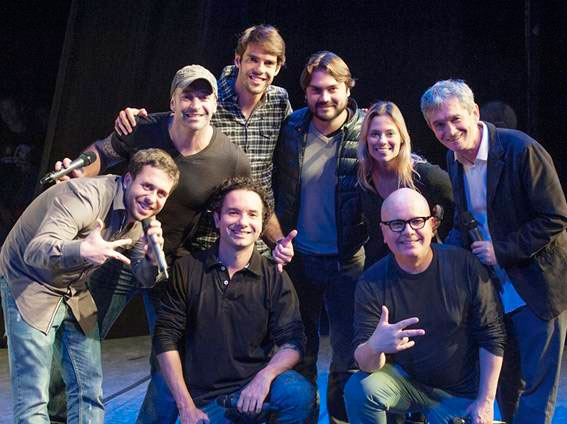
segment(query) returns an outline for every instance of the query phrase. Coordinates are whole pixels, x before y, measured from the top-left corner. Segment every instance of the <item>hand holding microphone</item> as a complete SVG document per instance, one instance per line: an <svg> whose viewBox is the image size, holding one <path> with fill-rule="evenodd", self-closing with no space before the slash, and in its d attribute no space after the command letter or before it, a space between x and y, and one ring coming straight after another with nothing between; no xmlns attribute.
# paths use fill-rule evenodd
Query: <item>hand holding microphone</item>
<svg viewBox="0 0 567 424"><path fill-rule="evenodd" d="M169 277L167 264L163 250L163 239L161 227L161 223L152 217L142 220L142 225L148 245L151 246L152 257L155 263L158 267L158 272L157 281L167 280Z"/></svg>
<svg viewBox="0 0 567 424"><path fill-rule="evenodd" d="M493 266L497 265L497 262L492 242L489 240L484 240L478 226L478 222L469 211L464 211L462 214L462 223L467 229L472 240L471 249L472 253L485 265Z"/></svg>
<svg viewBox="0 0 567 424"><path fill-rule="evenodd" d="M40 180L40 184L65 181L70 178L66 176L73 172L75 177L81 176L79 169L91 164L97 160L97 156L95 152L91 151L85 151L78 158L73 161L67 158L62 161L64 162L58 161L55 165L55 171L49 172Z"/></svg>

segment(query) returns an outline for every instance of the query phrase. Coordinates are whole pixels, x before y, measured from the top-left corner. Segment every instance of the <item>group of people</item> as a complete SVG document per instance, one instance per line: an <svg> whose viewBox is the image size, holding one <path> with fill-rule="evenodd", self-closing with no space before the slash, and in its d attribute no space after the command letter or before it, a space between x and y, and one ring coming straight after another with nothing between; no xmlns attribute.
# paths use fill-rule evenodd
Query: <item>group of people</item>
<svg viewBox="0 0 567 424"><path fill-rule="evenodd" d="M330 51L315 52L308 60L299 79L308 105L292 113L286 90L271 84L286 60L284 39L272 25L259 25L246 29L238 40L233 65L226 67L218 80L203 66L189 65L176 72L170 89L170 112L148 114L145 109L126 108L117 117L113 133L87 147L97 159L39 196L26 210L4 243L0 256L0 287L7 330L16 422L103 422L100 341L131 297L143 288L153 342L150 381L137 423L214 422L265 417L268 412L279 422L314 422L318 419L317 366L320 315L325 307L330 326L331 360L327 389L327 406L330 422L392 422L408 411L422 412L430 423L445 423L456 417L469 417L473 424L492 423L496 398L506 423L551 423L567 324L567 292L563 283L567 268L567 205L553 162L542 146L522 132L497 128L481 119L471 89L461 80L439 81L424 92L420 105L425 119L437 139L448 148L447 172L412 152L410 139L402 114L392 101L379 101L363 111L350 95L356 84L345 61ZM156 244L162 247L172 272L169 281L156 283ZM124 177L98 175L117 162L128 160L129 170ZM152 218L144 235L140 221ZM66 158L55 169L70 166Z"/></svg>

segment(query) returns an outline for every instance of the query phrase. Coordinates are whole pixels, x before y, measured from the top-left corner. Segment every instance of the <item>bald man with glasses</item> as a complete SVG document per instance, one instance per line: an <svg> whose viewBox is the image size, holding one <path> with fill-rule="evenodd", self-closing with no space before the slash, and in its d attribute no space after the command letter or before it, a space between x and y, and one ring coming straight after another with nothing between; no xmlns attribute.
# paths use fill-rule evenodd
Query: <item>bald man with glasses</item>
<svg viewBox="0 0 567 424"><path fill-rule="evenodd" d="M436 218L431 215L427 201L421 194L407 187L394 192L384 201L381 212L381 223L384 240L392 253L365 271L357 286L355 300L355 358L361 370L350 378L345 390L345 399L350 423L371 423L386 424L386 411L398 412L419 411L425 414L430 424L445 423L456 417L470 416L472 424L489 424L493 422L493 406L502 360L505 335L500 302L486 270L474 255L463 249L452 246L432 244Z"/></svg>

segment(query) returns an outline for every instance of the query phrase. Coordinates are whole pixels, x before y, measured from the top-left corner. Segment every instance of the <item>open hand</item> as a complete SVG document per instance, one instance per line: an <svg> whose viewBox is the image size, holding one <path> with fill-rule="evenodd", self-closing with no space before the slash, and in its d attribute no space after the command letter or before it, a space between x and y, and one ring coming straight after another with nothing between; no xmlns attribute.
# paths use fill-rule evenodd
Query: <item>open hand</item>
<svg viewBox="0 0 567 424"><path fill-rule="evenodd" d="M389 323L389 312L387 307L383 305L380 320L373 334L370 338L368 342L370 346L375 352L388 353L395 353L413 347L416 343L410 337L425 335L424 329L404 329L407 327L416 323L420 320L416 317L409 318L395 323Z"/></svg>
<svg viewBox="0 0 567 424"><path fill-rule="evenodd" d="M101 234L104 224L101 219L97 219L96 226L86 238L80 243L80 254L83 259L95 265L100 265L109 259L116 259L126 264L130 264L130 259L115 250L115 249L132 243L131 239L123 239L110 242L104 240Z"/></svg>

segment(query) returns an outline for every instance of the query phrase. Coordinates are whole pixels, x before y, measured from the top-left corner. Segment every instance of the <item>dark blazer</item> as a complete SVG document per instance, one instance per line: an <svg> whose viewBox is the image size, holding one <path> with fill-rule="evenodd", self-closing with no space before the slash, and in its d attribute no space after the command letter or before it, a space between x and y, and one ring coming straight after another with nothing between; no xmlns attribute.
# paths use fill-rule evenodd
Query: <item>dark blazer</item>
<svg viewBox="0 0 567 424"><path fill-rule="evenodd" d="M567 203L551 157L539 143L520 131L496 128L487 122L489 137L489 148L487 168L487 203L488 223L497 261L507 272L515 288L534 313L543 320L552 319L567 308ZM448 170L453 188L455 207L454 228L448 237L447 242L468 247L472 241L461 221L461 214L466 208L466 201L462 165L455 160L453 151L449 151L447 156Z"/></svg>

